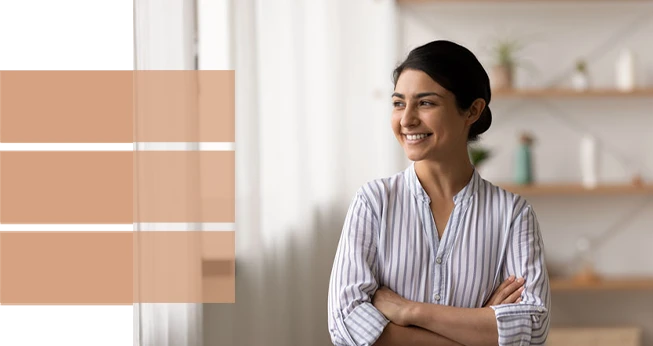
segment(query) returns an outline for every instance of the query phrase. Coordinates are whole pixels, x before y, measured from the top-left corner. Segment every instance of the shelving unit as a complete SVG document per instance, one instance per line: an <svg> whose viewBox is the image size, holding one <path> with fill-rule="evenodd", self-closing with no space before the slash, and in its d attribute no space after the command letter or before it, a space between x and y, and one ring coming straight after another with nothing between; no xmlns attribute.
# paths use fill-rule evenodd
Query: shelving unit
<svg viewBox="0 0 653 346"><path fill-rule="evenodd" d="M521 3L544 2L553 2L562 3L575 1L580 2L594 3L627 2L650 2L650 0L395 0L399 4L416 4L439 3Z"/></svg>
<svg viewBox="0 0 653 346"><path fill-rule="evenodd" d="M616 184L612 185L601 185L590 189L578 184L548 184L526 185L503 184L499 184L499 186L510 192L525 196L553 196L576 195L649 195L653 196L653 185L638 185L626 184L620 185Z"/></svg>
<svg viewBox="0 0 653 346"><path fill-rule="evenodd" d="M569 279L551 279L550 284L551 290L555 292L595 291L653 291L653 278L641 277L642 278L633 277L631 278L608 278L593 282L580 282Z"/></svg>
<svg viewBox="0 0 653 346"><path fill-rule="evenodd" d="M653 98L653 88L643 88L630 91L622 91L614 89L597 89L585 91L578 91L570 89L560 89L550 88L548 89L525 89L503 90L497 90L492 93L493 98L499 98L503 99L512 98L643 98Z"/></svg>

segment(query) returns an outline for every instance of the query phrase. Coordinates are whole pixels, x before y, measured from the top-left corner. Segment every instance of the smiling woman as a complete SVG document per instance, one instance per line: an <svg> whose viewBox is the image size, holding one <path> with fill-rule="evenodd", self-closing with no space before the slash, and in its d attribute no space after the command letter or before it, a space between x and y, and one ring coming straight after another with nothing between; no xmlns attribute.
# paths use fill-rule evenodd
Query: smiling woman
<svg viewBox="0 0 653 346"><path fill-rule="evenodd" d="M543 344L548 336L550 299L549 282L538 221L532 207L520 196L507 192L482 178L469 160L467 144L489 129L492 117L489 107L491 93L487 74L472 52L452 41L434 41L411 51L407 58L394 72L392 128L406 155L413 163L404 171L387 178L370 181L359 189L349 208L334 261L329 288L329 331L335 345L520 345Z"/></svg>

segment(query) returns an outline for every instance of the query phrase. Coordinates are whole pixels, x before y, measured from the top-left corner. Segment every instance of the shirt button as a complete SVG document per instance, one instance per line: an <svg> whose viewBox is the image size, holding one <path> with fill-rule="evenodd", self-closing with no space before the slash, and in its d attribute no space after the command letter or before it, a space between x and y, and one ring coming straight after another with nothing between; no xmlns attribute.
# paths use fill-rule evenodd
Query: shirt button
<svg viewBox="0 0 653 346"><path fill-rule="evenodd" d="M439 256L437 259L436 257L436 262L437 264L441 264L442 262L442 260Z"/></svg>
<svg viewBox="0 0 653 346"><path fill-rule="evenodd" d="M441 296L438 294L435 294L434 298L437 302L438 301L441 299Z"/></svg>

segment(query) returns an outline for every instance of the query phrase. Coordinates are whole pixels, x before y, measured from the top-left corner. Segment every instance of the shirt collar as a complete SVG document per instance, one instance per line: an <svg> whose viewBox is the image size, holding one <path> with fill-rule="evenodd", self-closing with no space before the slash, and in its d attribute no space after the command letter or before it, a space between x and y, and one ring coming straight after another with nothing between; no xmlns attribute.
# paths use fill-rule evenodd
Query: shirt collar
<svg viewBox="0 0 653 346"><path fill-rule="evenodd" d="M405 180L412 193L416 198L430 204L430 198L422 186L416 174L414 161L405 171ZM471 179L465 187L455 195L453 199L455 204L468 200L478 189L481 181L481 177L476 169L474 169Z"/></svg>

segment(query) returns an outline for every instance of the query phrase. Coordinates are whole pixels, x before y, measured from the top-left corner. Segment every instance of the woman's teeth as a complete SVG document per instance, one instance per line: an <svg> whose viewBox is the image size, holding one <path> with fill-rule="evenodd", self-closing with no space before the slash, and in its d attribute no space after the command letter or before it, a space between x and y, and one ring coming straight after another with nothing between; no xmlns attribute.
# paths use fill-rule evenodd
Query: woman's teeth
<svg viewBox="0 0 653 346"><path fill-rule="evenodd" d="M407 139L410 140L417 140L425 138L429 135L427 134L419 134L415 135L406 135Z"/></svg>

